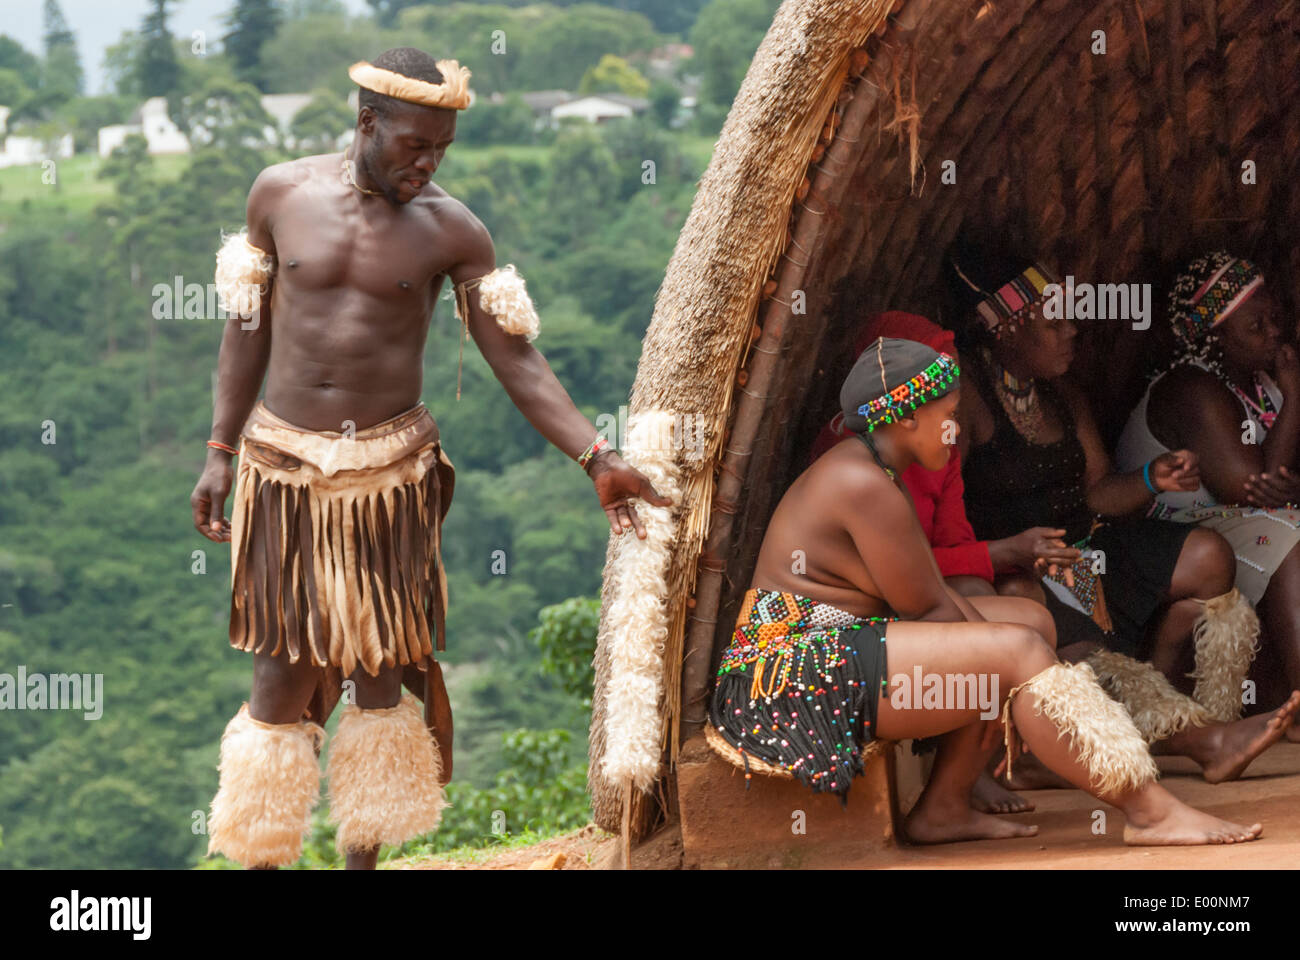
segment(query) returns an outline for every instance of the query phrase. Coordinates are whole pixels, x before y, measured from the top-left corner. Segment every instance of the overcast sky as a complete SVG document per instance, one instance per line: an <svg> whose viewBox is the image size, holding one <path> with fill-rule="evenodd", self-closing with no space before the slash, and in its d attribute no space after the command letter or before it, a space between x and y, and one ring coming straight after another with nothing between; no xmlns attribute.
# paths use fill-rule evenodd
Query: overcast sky
<svg viewBox="0 0 1300 960"><path fill-rule="evenodd" d="M117 42L123 31L137 28L151 4L146 0L60 0L60 5L69 26L76 36L87 83L87 93L103 92L102 60L105 47ZM218 38L227 31L222 21L235 0L179 0L171 9L169 24L173 35L189 37L194 30L204 30L207 38ZM11 35L34 54L42 55L42 0L0 0L0 33ZM370 10L366 0L344 0L345 5L354 13Z"/></svg>

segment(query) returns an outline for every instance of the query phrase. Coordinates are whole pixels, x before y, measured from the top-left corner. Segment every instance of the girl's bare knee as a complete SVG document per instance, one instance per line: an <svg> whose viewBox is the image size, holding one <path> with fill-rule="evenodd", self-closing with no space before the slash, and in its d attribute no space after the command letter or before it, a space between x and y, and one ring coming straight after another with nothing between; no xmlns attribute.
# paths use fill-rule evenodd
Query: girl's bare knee
<svg viewBox="0 0 1300 960"><path fill-rule="evenodd" d="M1000 636L998 644L1003 675L1018 683L1033 676L1055 663L1057 659L1052 647L1037 630L1022 624L1007 623L997 625Z"/></svg>

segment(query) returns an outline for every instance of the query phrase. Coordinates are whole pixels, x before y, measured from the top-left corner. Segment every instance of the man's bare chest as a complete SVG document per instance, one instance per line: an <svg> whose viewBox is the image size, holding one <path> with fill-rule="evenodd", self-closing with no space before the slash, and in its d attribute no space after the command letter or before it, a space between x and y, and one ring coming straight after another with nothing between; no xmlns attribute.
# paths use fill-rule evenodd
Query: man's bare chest
<svg viewBox="0 0 1300 960"><path fill-rule="evenodd" d="M428 210L404 209L394 212L374 206L358 214L353 203L333 201L313 202L309 196L278 210L273 229L278 262L276 279L283 292L307 295L316 292L358 291L374 299L400 302L425 299L435 294L434 284L455 264L454 252L446 231Z"/></svg>

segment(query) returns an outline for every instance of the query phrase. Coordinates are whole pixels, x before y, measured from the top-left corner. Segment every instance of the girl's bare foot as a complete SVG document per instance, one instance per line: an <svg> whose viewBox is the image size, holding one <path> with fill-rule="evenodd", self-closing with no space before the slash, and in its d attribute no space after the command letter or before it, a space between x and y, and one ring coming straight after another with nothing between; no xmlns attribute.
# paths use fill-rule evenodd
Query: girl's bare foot
<svg viewBox="0 0 1300 960"><path fill-rule="evenodd" d="M904 822L904 833L910 842L918 844L933 844L972 840L1023 837L1031 837L1037 834L1037 826L1020 824L977 811L967 803L935 799L935 794L923 794Z"/></svg>
<svg viewBox="0 0 1300 960"><path fill-rule="evenodd" d="M982 772L972 788L971 797L971 807L980 812L988 814L1007 814L1028 812L1035 809L1032 802L1003 787L986 772Z"/></svg>
<svg viewBox="0 0 1300 960"><path fill-rule="evenodd" d="M1202 767L1205 781L1215 783L1236 779L1259 754L1285 736L1292 723L1295 712L1300 708L1300 691L1295 691L1281 707L1269 714L1261 714L1218 727L1199 750L1191 755Z"/></svg>
<svg viewBox="0 0 1300 960"><path fill-rule="evenodd" d="M1263 832L1259 822L1247 827L1220 819L1187 806L1157 784L1152 783L1143 789L1140 797L1125 807L1127 821L1124 831L1124 841L1131 845L1189 845L1241 843L1257 839Z"/></svg>

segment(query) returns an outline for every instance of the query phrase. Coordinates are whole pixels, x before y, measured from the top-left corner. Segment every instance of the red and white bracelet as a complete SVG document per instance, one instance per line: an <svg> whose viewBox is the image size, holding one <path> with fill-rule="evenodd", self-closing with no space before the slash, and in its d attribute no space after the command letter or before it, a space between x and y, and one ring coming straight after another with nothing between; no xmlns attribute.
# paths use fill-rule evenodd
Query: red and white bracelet
<svg viewBox="0 0 1300 960"><path fill-rule="evenodd" d="M585 470L589 464L602 449L608 446L608 439L598 434L596 438L592 443L577 459L578 464Z"/></svg>

